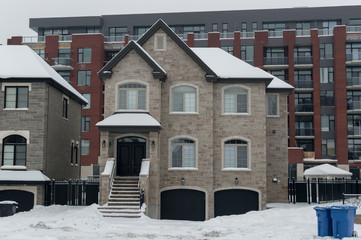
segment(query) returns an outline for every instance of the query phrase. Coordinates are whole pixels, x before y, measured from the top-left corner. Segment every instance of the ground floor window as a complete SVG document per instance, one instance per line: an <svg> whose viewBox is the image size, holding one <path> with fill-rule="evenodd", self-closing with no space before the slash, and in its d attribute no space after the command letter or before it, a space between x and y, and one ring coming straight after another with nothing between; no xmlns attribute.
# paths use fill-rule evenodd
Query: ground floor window
<svg viewBox="0 0 361 240"><path fill-rule="evenodd" d="M26 164L26 139L23 137L19 135L11 135L3 139L3 161L2 165L10 165L25 166Z"/></svg>

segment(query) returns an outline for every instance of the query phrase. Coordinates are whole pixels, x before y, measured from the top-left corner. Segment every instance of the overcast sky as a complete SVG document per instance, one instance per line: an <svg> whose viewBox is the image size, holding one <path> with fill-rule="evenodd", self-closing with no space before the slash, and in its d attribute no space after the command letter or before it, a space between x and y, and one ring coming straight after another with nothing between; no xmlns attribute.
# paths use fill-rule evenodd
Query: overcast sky
<svg viewBox="0 0 361 240"><path fill-rule="evenodd" d="M278 8L328 6L351 5L361 5L361 0L216 0L123 0L0 0L0 44L6 44L6 40L12 36L27 36L36 35L35 32L29 29L29 18L48 17L77 16L89 16L111 14L173 12L225 10L259 9L272 8Z"/></svg>

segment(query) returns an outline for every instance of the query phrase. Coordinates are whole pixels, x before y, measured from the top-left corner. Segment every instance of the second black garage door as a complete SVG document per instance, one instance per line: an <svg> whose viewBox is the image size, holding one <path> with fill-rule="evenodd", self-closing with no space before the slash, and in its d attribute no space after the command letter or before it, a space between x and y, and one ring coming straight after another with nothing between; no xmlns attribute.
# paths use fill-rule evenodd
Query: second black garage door
<svg viewBox="0 0 361 240"><path fill-rule="evenodd" d="M249 211L255 210L259 210L259 196L258 192L249 190L239 189L231 189L227 190L223 190L215 192L214 203L215 217L219 216L228 215L239 214L243 214Z"/></svg>
<svg viewBox="0 0 361 240"><path fill-rule="evenodd" d="M161 194L161 219L184 220L202 221L205 220L205 193L200 191L187 189L178 189L174 190L163 191Z"/></svg>
<svg viewBox="0 0 361 240"><path fill-rule="evenodd" d="M19 190L2 190L4 191L0 191L0 201L4 201L9 200L14 201L18 203L18 207L17 212L26 211L27 211L31 210L34 206L34 194L30 192Z"/></svg>

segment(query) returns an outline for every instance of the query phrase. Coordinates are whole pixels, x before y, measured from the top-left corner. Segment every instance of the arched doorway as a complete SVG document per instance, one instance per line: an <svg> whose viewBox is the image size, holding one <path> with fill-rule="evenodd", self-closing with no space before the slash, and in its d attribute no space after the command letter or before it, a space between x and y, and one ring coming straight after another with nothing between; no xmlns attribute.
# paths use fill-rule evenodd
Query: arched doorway
<svg viewBox="0 0 361 240"><path fill-rule="evenodd" d="M129 137L124 137L117 140L117 176L138 176L140 172L141 165L142 159L146 158L146 141L144 138L133 136L127 136Z"/></svg>
<svg viewBox="0 0 361 240"><path fill-rule="evenodd" d="M3 190L1 191L0 192L0 201L4 201L9 200L14 201L18 203L18 207L17 212L27 211L31 210L34 206L34 194L31 192L19 190Z"/></svg>

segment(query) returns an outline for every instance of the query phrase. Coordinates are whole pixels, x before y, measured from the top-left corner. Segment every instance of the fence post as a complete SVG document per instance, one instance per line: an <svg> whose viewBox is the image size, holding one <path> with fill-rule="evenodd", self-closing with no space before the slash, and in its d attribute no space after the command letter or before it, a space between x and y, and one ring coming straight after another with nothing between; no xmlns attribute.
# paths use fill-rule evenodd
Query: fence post
<svg viewBox="0 0 361 240"><path fill-rule="evenodd" d="M296 188L295 179L293 176L292 180L293 188L292 194L293 192L293 204L296 204Z"/></svg>
<svg viewBox="0 0 361 240"><path fill-rule="evenodd" d="M51 196L51 205L54 205L56 201L55 198L56 198L55 191L55 181L56 180L52 179L52 183Z"/></svg>
<svg viewBox="0 0 361 240"><path fill-rule="evenodd" d="M310 203L310 197L311 199L310 192L310 180L308 177L307 181L306 185L307 183L307 201L309 205Z"/></svg>
<svg viewBox="0 0 361 240"><path fill-rule="evenodd" d="M320 201L319 186L320 180L321 179L317 178L317 188L316 186L317 190L316 188L317 194L316 192L317 197L317 201L320 205Z"/></svg>
<svg viewBox="0 0 361 240"><path fill-rule="evenodd" d="M290 183L290 179L288 176L288 202L290 203L292 200L291 196Z"/></svg>
<svg viewBox="0 0 361 240"><path fill-rule="evenodd" d="M345 194L343 192L342 196L343 194L342 200L344 206L345 198Z"/></svg>
<svg viewBox="0 0 361 240"><path fill-rule="evenodd" d="M141 209L144 202L144 189L141 189L140 192L140 207Z"/></svg>
<svg viewBox="0 0 361 240"><path fill-rule="evenodd" d="M86 203L86 182L87 181L83 180L82 189L82 205L84 205L85 207Z"/></svg>
<svg viewBox="0 0 361 240"><path fill-rule="evenodd" d="M71 183L72 185L71 179L69 179L68 184L68 200L67 198L68 205L72 205L72 187Z"/></svg>
<svg viewBox="0 0 361 240"><path fill-rule="evenodd" d="M356 177L356 194L360 193L358 191L358 179ZM357 198L358 200L358 197Z"/></svg>

